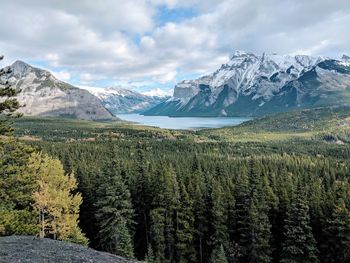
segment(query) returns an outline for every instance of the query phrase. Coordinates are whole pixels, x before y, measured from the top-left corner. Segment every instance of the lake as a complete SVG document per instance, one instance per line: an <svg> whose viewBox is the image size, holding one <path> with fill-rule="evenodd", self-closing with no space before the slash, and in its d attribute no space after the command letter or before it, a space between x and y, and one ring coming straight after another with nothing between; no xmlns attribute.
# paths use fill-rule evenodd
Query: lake
<svg viewBox="0 0 350 263"><path fill-rule="evenodd" d="M168 129L193 129L214 128L218 128L228 126L234 126L251 119L252 118L234 117L179 117L157 116L145 116L138 114L119 114L116 116L123 120L135 122L139 125L153 126L156 127Z"/></svg>

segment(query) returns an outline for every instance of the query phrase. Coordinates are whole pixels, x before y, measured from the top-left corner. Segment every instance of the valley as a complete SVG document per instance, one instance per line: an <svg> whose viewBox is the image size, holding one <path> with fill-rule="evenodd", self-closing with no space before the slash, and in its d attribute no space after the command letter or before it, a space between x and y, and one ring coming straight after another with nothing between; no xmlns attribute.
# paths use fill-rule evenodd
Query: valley
<svg viewBox="0 0 350 263"><path fill-rule="evenodd" d="M245 53L235 53L232 66L224 66L212 76L220 77L177 84L172 98L149 97L129 90L112 87L98 90L78 88L57 79L47 71L33 67L23 62L16 62L1 75L7 91L15 95L20 104L12 104L6 99L1 105L15 109L0 117L0 186L0 194L5 202L1 204L0 235L37 235L76 243L131 259L144 260L148 262L190 262L213 263L218 256L230 262L248 262L255 252L249 247L262 248L255 256L266 262L280 262L293 256L285 254L289 242L295 243L300 236L308 240L300 249L306 249L304 245L309 243L311 250L302 252L322 262L342 254L327 249L342 240L330 233L340 219L339 211L350 217L350 212L343 204L349 202L350 146L350 110L347 93L349 72L347 62L307 57L278 57L280 64ZM289 65L290 60L308 63L308 70L299 68L298 81L284 71L284 79L274 80L254 76L263 81L237 93L228 90L239 87L232 80L239 70L251 67L251 59L257 65L266 67L266 75ZM204 97L216 91L220 102ZM290 234L295 227L304 229L300 235ZM296 212L304 215L304 221L293 217ZM309 103L312 96L316 99L313 104L302 104L303 98ZM37 212L46 218L38 225ZM273 106L274 110L263 110L265 103ZM215 88L201 81L225 86ZM93 252L90 256L104 257L106 255ZM286 102L296 98L300 104ZM256 87L254 96L248 89ZM148 113L161 109L155 116ZM257 96L265 87L267 93ZM66 261L67 253L59 256ZM209 105L220 105L216 110ZM178 101L175 96L185 96ZM201 106L197 112L197 101ZM235 110L228 114L228 108Z"/></svg>
<svg viewBox="0 0 350 263"><path fill-rule="evenodd" d="M331 253L322 246L328 242L324 238L328 224L317 221L327 219L338 194L347 197L350 154L350 128L349 124L350 108L342 107L295 111L259 118L245 122L237 126L217 129L204 129L196 131L182 130L170 130L140 125L134 126L121 121L113 122L103 122L49 118L22 118L15 122L17 139L34 148L57 158L62 162L66 171L73 171L79 181L78 190L82 193L83 201L80 212L80 226L90 241L90 247L103 249L100 238L97 234L98 222L95 217L97 211L94 204L105 199L108 194L103 191L110 183L107 169L115 159L119 162L117 168L130 192L130 200L134 213L132 218L136 221L133 243L136 258L142 259L150 253L147 249L147 239L154 244L155 251L162 251L158 240L163 240L165 246L173 246L174 251L198 258L203 257L209 258L215 249L214 241L229 249L236 243L246 242L243 235L245 228L237 225L241 216L245 218L245 227L257 227L249 224L250 220L258 220L245 210L252 209L251 205L256 204L260 214L266 212L265 221L260 221L260 226L270 230L268 240L273 237L274 242L264 249L272 262L279 262L282 255L284 239L277 225L284 222L276 217L281 213L288 216L284 203L294 202L293 196L301 184L303 195L303 202L307 202L310 210L310 227L321 230L313 234L319 254L327 258ZM167 235L157 230L171 231L173 237L179 237L183 233L191 235L191 239L181 239L175 242ZM239 258L244 259L245 255L234 251L229 260ZM179 218L169 215L166 211L178 212ZM157 223L156 219L169 220L170 224ZM250 190L253 196L239 199ZM167 258L171 255L159 253L159 257ZM199 217L200 213L205 213L207 217ZM208 215L213 219L206 221ZM180 248L179 244L188 244ZM146 213L145 221L142 213ZM201 228L199 222L206 227ZM176 222L181 224L176 228Z"/></svg>

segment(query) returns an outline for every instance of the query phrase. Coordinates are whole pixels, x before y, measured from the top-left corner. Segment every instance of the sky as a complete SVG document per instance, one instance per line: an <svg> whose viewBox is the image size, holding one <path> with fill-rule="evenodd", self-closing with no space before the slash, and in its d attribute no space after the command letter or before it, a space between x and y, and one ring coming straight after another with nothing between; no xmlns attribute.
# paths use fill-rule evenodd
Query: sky
<svg viewBox="0 0 350 263"><path fill-rule="evenodd" d="M227 62L235 50L242 50L258 54L264 53L320 55L338 58L343 54L350 54L350 0L181 0L10 0L0 0L0 51L5 57L0 66L5 66L19 60L50 70L57 78L78 86L102 87L111 86L121 86L151 95L160 95L171 94L175 84L185 79L192 79L214 71L222 64Z"/></svg>

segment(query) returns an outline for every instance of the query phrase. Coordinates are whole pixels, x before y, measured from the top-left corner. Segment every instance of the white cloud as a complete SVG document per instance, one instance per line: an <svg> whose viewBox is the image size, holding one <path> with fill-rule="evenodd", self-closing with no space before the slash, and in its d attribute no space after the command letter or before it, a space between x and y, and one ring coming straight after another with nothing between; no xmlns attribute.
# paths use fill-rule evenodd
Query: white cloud
<svg viewBox="0 0 350 263"><path fill-rule="evenodd" d="M350 22L350 2L346 0L331 1L327 0L290 0L286 1L272 0L265 1L257 0L132 0L105 0L101 5L92 0L80 1L61 0L41 1L12 0L3 2L1 6L2 19L0 25L0 53L5 55L5 63L18 59L29 61L43 61L55 72L57 77L67 81L76 75L82 84L94 85L99 80L110 80L110 82L139 83L146 82L153 87L159 84L169 83L186 75L204 74L214 70L227 60L229 56L235 49L246 50L252 52L303 53L316 55L337 56L341 53L350 53L348 26ZM170 9L183 8L191 8L196 16L183 19L179 22L157 23L157 10L158 6L166 6Z"/></svg>

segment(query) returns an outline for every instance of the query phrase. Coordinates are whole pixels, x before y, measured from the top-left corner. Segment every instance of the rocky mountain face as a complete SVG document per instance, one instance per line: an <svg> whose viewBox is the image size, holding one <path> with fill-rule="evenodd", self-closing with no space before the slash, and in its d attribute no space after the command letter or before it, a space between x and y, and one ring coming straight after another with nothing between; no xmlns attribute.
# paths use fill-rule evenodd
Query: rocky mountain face
<svg viewBox="0 0 350 263"><path fill-rule="evenodd" d="M234 53L230 61L212 74L193 80L185 80L175 86L173 97L166 101L147 111L145 115L192 116L253 116L276 112L286 111L297 108L307 108L337 105L350 104L350 57L344 55L340 60L323 57L314 57L302 55L292 56L288 55L266 54L258 55L239 51Z"/></svg>
<svg viewBox="0 0 350 263"><path fill-rule="evenodd" d="M0 237L0 263L28 262L45 263L51 262L70 263L85 263L89 262L100 263L136 263L136 261L126 259L109 253L101 252L76 244L48 239L41 239L31 236L8 236L6 237Z"/></svg>
<svg viewBox="0 0 350 263"><path fill-rule="evenodd" d="M112 114L131 113L141 113L163 102L170 97L147 96L137 92L122 88L116 87L109 87L107 88L86 88L89 92L99 98L106 109L107 108Z"/></svg>
<svg viewBox="0 0 350 263"><path fill-rule="evenodd" d="M3 81L9 81L20 92L17 96L18 101L25 106L18 110L25 115L30 116L46 116L63 117L83 119L94 120L105 120L113 118L112 114L102 105L99 99L87 91L73 86L57 79L48 71L33 67L21 61L17 61L9 67L11 72L1 77Z"/></svg>

